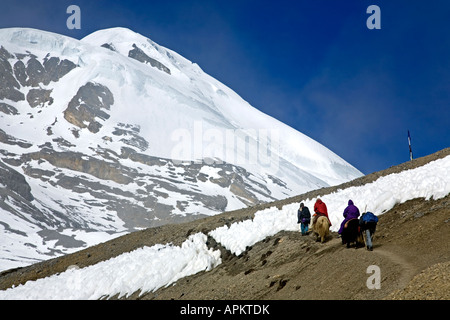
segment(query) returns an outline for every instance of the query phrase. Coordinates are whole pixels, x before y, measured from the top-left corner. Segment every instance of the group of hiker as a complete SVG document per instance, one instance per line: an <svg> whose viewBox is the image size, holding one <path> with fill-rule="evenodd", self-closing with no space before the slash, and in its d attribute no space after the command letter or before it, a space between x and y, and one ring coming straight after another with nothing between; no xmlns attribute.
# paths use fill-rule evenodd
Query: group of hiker
<svg viewBox="0 0 450 320"><path fill-rule="evenodd" d="M361 216L359 209L354 204L352 200L348 200L348 204L343 213L344 219L341 224L338 233L342 239L342 243L346 245L346 241L342 235L344 231L348 226L348 222L355 219L359 219L357 231L365 234L366 249L372 251L373 249L372 239L375 231L378 219L372 212L364 212ZM302 235L307 235L309 230L309 226L311 222L311 214L308 208L301 202L298 211L298 223L300 227ZM330 226L332 225L328 216L328 212L326 204L321 199L317 199L314 206L313 225L320 216L325 216L328 220ZM349 243L347 243L347 247L349 247Z"/></svg>

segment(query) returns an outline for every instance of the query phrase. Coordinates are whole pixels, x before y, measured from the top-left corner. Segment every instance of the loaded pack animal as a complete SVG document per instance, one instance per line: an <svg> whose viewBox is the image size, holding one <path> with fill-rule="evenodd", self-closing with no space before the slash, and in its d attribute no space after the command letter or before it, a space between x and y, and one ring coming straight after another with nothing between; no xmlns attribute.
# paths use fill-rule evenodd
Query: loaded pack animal
<svg viewBox="0 0 450 320"><path fill-rule="evenodd" d="M322 243L324 243L329 234L329 230L331 223L328 217L328 210L326 205L321 199L317 199L314 206L314 211L312 227L313 232L316 236L316 240L319 241L319 236Z"/></svg>
<svg viewBox="0 0 450 320"><path fill-rule="evenodd" d="M319 241L319 237L322 244L323 243L324 243L326 239L329 235L329 230L330 224L328 218L322 215L312 220L314 221L313 222L312 229L316 237L316 241Z"/></svg>
<svg viewBox="0 0 450 320"><path fill-rule="evenodd" d="M359 219L355 218L355 219L348 220L345 224L341 234L342 242L342 243L347 245L347 248L350 248L351 244L355 242L355 248L359 247L364 246L364 239L362 233L360 229Z"/></svg>

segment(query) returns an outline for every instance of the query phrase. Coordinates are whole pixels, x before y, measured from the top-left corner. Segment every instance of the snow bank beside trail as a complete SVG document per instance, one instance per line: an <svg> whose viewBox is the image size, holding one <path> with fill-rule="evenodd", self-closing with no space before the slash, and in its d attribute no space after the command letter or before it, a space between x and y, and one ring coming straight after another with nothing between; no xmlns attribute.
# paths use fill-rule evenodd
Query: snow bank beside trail
<svg viewBox="0 0 450 320"><path fill-rule="evenodd" d="M297 204L294 204L283 207L283 209L279 210L275 207L256 212L254 219L231 224L230 228L226 225L213 230L208 234L234 254L239 255L247 249L245 248L263 240L268 236L273 235L284 230L292 231L299 230L297 223Z"/></svg>
<svg viewBox="0 0 450 320"><path fill-rule="evenodd" d="M125 253L109 260L81 269L70 269L60 274L34 281L30 281L15 288L0 292L0 300L9 299L31 299L35 300L68 299L93 299L106 298L118 294L120 296L129 295L139 290L143 293L156 290L161 287L169 285L181 278L202 271L208 271L221 263L220 250L213 251L206 246L206 235L198 233L189 237L181 246L164 245L158 244L154 246L141 248L129 253Z"/></svg>

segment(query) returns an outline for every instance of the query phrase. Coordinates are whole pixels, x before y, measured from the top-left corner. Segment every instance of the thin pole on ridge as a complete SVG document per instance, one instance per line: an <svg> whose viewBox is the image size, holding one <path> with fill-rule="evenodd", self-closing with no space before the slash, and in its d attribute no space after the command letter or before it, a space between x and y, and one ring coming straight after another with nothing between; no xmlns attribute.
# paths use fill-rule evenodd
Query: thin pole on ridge
<svg viewBox="0 0 450 320"><path fill-rule="evenodd" d="M408 139L409 149L410 157L410 161L413 160L413 154L412 150L411 143L410 131L408 129Z"/></svg>

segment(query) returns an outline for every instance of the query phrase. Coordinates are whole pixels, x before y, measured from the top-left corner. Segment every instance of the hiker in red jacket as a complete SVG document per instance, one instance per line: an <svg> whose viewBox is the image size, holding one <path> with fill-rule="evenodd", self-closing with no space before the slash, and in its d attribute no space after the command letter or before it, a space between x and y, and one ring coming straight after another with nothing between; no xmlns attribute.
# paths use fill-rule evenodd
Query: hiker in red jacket
<svg viewBox="0 0 450 320"><path fill-rule="evenodd" d="M314 207L314 213L315 211L314 219L314 223L320 215L322 215L326 216L329 222L330 227L331 226L331 222L328 216L327 208L325 203L320 199L317 199L315 204Z"/></svg>

